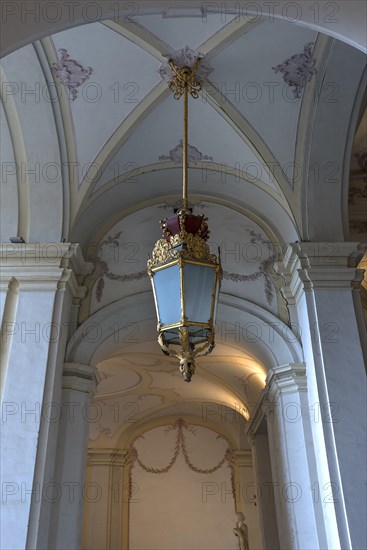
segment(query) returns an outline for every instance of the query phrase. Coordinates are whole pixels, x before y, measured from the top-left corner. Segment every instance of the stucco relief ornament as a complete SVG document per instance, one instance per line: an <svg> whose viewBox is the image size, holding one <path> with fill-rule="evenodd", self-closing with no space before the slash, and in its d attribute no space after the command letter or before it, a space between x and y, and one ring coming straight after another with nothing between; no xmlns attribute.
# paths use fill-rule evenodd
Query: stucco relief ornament
<svg viewBox="0 0 367 550"><path fill-rule="evenodd" d="M176 431L176 434L173 454L167 465L160 468L149 466L143 463L136 446L131 446L128 451L128 462L127 460L129 483L129 495L131 498L133 484L132 480L133 468L137 465L147 473L154 474L166 474L175 464L180 453L181 453L186 464L190 470L196 473L208 475L212 474L221 468L225 463L230 470L232 494L235 502L237 502L236 495L236 489L234 477L235 475L234 467L233 452L229 446L227 448L222 459L214 466L207 468L201 468L193 464L189 455L189 451L187 447L185 432L189 431L196 436L196 431L181 418L177 418L171 426L167 426L165 430L165 434L169 433L171 429Z"/></svg>
<svg viewBox="0 0 367 550"><path fill-rule="evenodd" d="M293 87L294 98L300 98L302 93L303 88L304 88L313 75L317 73L317 70L314 66L316 61L312 57L313 42L309 42L304 47L304 52L300 54L296 54L287 59L281 64L272 67L275 73L282 72L283 80L291 87Z"/></svg>
<svg viewBox="0 0 367 550"><path fill-rule="evenodd" d="M363 176L363 181L366 182L367 180L367 150L362 151L364 152L357 152L352 155L357 160L359 167L359 169L353 170L351 171L351 175L355 177L356 176Z"/></svg>
<svg viewBox="0 0 367 550"><path fill-rule="evenodd" d="M162 64L159 70L160 76L167 81L171 91L173 91L176 98L180 97L183 93L183 89L177 89L177 78L175 84L173 84L173 80L177 77L177 74L174 67L175 65L180 68L187 67L191 69L195 68L194 72L195 78L192 83L192 87L190 90L191 97L198 97L195 94L195 82L201 84L214 69L204 59L204 55L198 52L195 52L186 45L183 49L177 51L172 54L168 54L164 55L168 60ZM201 86L197 88L197 95L201 88Z"/></svg>
<svg viewBox="0 0 367 550"><path fill-rule="evenodd" d="M168 155L163 155L159 156L159 161L171 161L178 164L182 164L183 160L183 141L182 139L174 149L170 150ZM207 155L203 155L197 148L189 144L188 145L188 162L194 164L200 161L213 161L213 157Z"/></svg>
<svg viewBox="0 0 367 550"><path fill-rule="evenodd" d="M66 49L62 48L57 51L61 54L58 63L54 63L53 70L61 82L65 85L69 92L70 101L74 101L77 96L77 88L89 78L93 71L91 67L84 68L74 60L68 58L70 57Z"/></svg>

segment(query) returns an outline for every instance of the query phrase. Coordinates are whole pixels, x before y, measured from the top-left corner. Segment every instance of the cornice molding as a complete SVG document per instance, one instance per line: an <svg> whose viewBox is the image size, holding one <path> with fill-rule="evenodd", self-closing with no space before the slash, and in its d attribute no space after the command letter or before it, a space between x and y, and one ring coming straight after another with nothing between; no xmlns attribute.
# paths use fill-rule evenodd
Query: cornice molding
<svg viewBox="0 0 367 550"><path fill-rule="evenodd" d="M253 467L252 452L251 450L239 450L233 452L234 459L236 464L238 468L245 467Z"/></svg>
<svg viewBox="0 0 367 550"><path fill-rule="evenodd" d="M82 393L87 393L92 397L95 393L96 389L101 380L101 378L96 367L79 363L65 363L63 371L63 380L62 385L63 389L78 391Z"/></svg>
<svg viewBox="0 0 367 550"><path fill-rule="evenodd" d="M21 290L48 291L68 288L73 298L84 298L87 288L79 284L80 277L93 271L93 264L84 260L82 253L78 244L68 243L0 243L0 261L1 265L0 280L1 287L5 288L14 276L18 280Z"/></svg>
<svg viewBox="0 0 367 550"><path fill-rule="evenodd" d="M274 402L278 399L281 394L289 394L307 391L306 367L304 363L294 363L286 365L273 367L269 371L266 380L266 385L260 396L258 401L253 411L252 416L246 427L246 433L249 437L252 443L253 443L260 425L265 417L274 415Z"/></svg>
<svg viewBox="0 0 367 550"><path fill-rule="evenodd" d="M284 394L303 392L307 391L306 368L305 363L294 363L287 365L274 367L269 370L266 380L266 388L268 388L268 395L273 398L279 397L279 395Z"/></svg>
<svg viewBox="0 0 367 550"><path fill-rule="evenodd" d="M65 287L70 275L71 271L68 267L68 260L73 252L71 243L22 243L18 244L8 243L0 243L0 252L1 270L0 279L2 283L7 283L14 275L19 282L21 290L50 291Z"/></svg>
<svg viewBox="0 0 367 550"><path fill-rule="evenodd" d="M88 451L88 466L118 466L122 467L126 465L129 455L128 450L124 449L112 449L114 448L107 449L90 448Z"/></svg>
<svg viewBox="0 0 367 550"><path fill-rule="evenodd" d="M277 273L283 277L285 283L282 290L289 305L296 304L304 289L339 289L358 288L363 278L364 270L357 267L366 249L366 245L355 242L298 242L289 244L282 262L276 262L274 268Z"/></svg>
<svg viewBox="0 0 367 550"><path fill-rule="evenodd" d="M356 242L306 242L296 244L295 251L300 260L300 265L301 269L298 269L299 275L306 289L313 288L321 289L342 288L351 288L359 284L363 277L363 271L356 268L364 253L366 246Z"/></svg>

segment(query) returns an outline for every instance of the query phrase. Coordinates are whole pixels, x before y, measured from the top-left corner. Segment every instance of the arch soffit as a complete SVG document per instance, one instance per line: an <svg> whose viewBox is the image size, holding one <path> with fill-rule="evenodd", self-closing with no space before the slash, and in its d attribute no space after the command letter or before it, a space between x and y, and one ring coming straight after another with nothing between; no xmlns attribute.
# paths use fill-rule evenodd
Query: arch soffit
<svg viewBox="0 0 367 550"><path fill-rule="evenodd" d="M156 322L154 305L149 292L143 292L114 302L102 308L93 314L83 323L79 327L73 335L68 344L66 352L66 361L88 364L96 364L100 361L114 355L124 348L116 334L116 328L124 326L128 323L135 323L139 328L139 342L155 340L156 330ZM292 332L290 328L277 317L263 308L257 305L234 296L224 295L220 299L218 310L218 323L222 322L231 327L240 322L241 327L247 326L248 342L251 342L251 350L241 342L236 342L236 335L225 335L225 342L235 348L253 356L264 365L267 370L273 366L303 361L302 349L296 335ZM271 327L271 336L261 329L265 326ZM88 331L95 329L95 335L87 337ZM259 327L258 331L250 330L252 322L254 327Z"/></svg>
<svg viewBox="0 0 367 550"><path fill-rule="evenodd" d="M15 0L11 13L5 13L8 30L2 38L2 57L31 42L57 32L92 22L100 21L108 19L132 18L139 13L166 13L170 11L186 9L189 15L206 17L206 13L201 11L203 4L201 0L180 0L175 2L175 6L167 7L167 3L160 0L137 0L132 4L123 5L116 14L116 5L111 5L102 0L97 0L93 3L95 7L95 13L91 15L85 13L88 0L82 0L72 7L72 13L68 4L60 4L57 20L42 16L37 18L30 17L24 22L26 6L21 0ZM262 16L290 21L295 20L297 24L326 34L344 42L363 52L367 52L366 35L365 31L366 7L363 2L356 0L345 2L340 2L337 6L327 3L315 10L314 2L310 0L302 3L301 12L296 15L287 13L287 0L279 0L270 10L269 5L264 5L264 9L259 5L256 10L246 9L246 17L259 17L259 7ZM245 14L238 14L237 1L228 1L224 10L221 4L214 4L214 13L234 13L242 17Z"/></svg>

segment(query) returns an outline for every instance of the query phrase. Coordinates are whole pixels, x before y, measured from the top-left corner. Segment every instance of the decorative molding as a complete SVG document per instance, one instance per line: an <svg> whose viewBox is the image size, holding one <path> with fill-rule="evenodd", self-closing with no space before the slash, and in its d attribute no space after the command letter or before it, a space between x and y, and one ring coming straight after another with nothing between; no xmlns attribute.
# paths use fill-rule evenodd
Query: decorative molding
<svg viewBox="0 0 367 550"><path fill-rule="evenodd" d="M366 245L362 245L357 242L299 242L290 244L286 252L284 260L275 264L275 271L283 276L285 284L282 290L289 305L294 305L302 294L303 290L308 290L314 288L322 289L349 288L360 280L362 275L357 267L366 249Z"/></svg>
<svg viewBox="0 0 367 550"><path fill-rule="evenodd" d="M98 368L101 380L101 381L111 378L118 376L115 374L113 374L105 373L103 370L99 369Z"/></svg>
<svg viewBox="0 0 367 550"><path fill-rule="evenodd" d="M335 242L331 243L327 242L305 242L294 245L297 254L300 260L300 264L299 275L306 289L309 288L350 288L353 281L359 277L357 266L363 255L366 249L366 245L361 245L357 242Z"/></svg>
<svg viewBox="0 0 367 550"><path fill-rule="evenodd" d="M258 400L252 412L252 414L246 426L245 430L251 441L253 444L257 431L259 430L260 426L265 418L269 408L267 406L268 388L264 388L260 395Z"/></svg>
<svg viewBox="0 0 367 550"><path fill-rule="evenodd" d="M360 199L367 198L367 184L362 187L352 186L350 186L348 196L349 200L349 204L355 204L356 200L356 199Z"/></svg>
<svg viewBox="0 0 367 550"><path fill-rule="evenodd" d="M302 295L303 291L303 285L298 273L298 269L300 266L300 261L294 246L291 243L286 250L282 261L275 262L274 267L275 272L281 277L282 277L284 282L280 289L286 301L288 310L289 312L289 306L293 306L298 303L299 299Z"/></svg>
<svg viewBox="0 0 367 550"><path fill-rule="evenodd" d="M97 439L102 435L109 438L112 438L113 434L112 430L110 428L106 427L101 424L99 424L95 429L96 434L95 437L89 437L89 439L93 441Z"/></svg>
<svg viewBox="0 0 367 550"><path fill-rule="evenodd" d="M263 244L267 246L270 255L260 263L258 270L254 273L250 275L245 275L223 271L223 278L229 280L236 282L246 282L258 280L260 278L264 278L264 292L268 304L271 305L274 297L274 277L275 273L273 270L275 259L275 253L272 245L269 240L264 239L261 233L257 233L253 230L247 229L247 231L251 237L250 242L253 244Z"/></svg>
<svg viewBox="0 0 367 550"><path fill-rule="evenodd" d="M75 101L77 94L77 88L87 80L88 80L93 71L94 70L90 67L85 68L74 60L68 58L70 57L66 49L62 48L58 50L60 56L59 61L53 65L53 71L60 81L68 89L70 101Z"/></svg>
<svg viewBox="0 0 367 550"><path fill-rule="evenodd" d="M1 284L8 284L15 273L20 285L20 290L38 290L45 291L56 290L56 288L65 288L73 269L69 268L69 262L75 251L77 246L69 243L0 243L0 259L1 263L0 280Z"/></svg>
<svg viewBox="0 0 367 550"><path fill-rule="evenodd" d="M352 156L353 157L357 160L359 167L359 169L357 169L351 170L351 177L353 178L363 176L363 181L367 183L367 150L362 151L354 153ZM366 192L367 187L366 185L365 190ZM363 195L366 197L367 195Z"/></svg>
<svg viewBox="0 0 367 550"><path fill-rule="evenodd" d="M275 253L271 242L264 238L261 234L249 229L247 231L251 237L250 242L253 244L263 244L269 249L269 257L264 259L260 264L257 271L250 275L245 275L227 271L223 271L223 278L237 283L250 282L263 278L264 282L264 291L267 302L270 306L274 298L274 279L275 273L273 269L275 258ZM145 279L148 275L146 270L129 274L121 275L113 273L109 268L108 264L99 257L99 255L96 255L90 259L94 265L94 272L86 279L88 288L92 288L96 280L98 280L95 292L97 302L100 303L102 298L105 286L104 278L124 282ZM100 243L99 249L106 245L118 248L120 243L119 241L122 231L120 231L111 236L109 236Z"/></svg>
<svg viewBox="0 0 367 550"><path fill-rule="evenodd" d="M195 430L192 430L193 426L187 424L182 418L178 418L173 424L168 424L165 430L166 435L170 430L176 430L176 436L174 449L174 453L167 466L160 468L156 468L145 465L142 461L136 448L132 445L129 450L129 477L130 495L131 497L132 479L132 470L137 463L145 472L153 474L162 474L166 473L172 468L181 452L184 458L186 464L190 470L196 473L208 475L213 473L221 468L226 463L230 471L232 492L235 504L236 502L235 471L234 466L234 452L228 447L222 459L216 465L211 468L198 468L192 463L187 450L184 430L195 434Z"/></svg>
<svg viewBox="0 0 367 550"><path fill-rule="evenodd" d="M116 420L116 410L120 411L120 406L123 413L119 418L123 418L123 422L129 423L135 421L137 415L144 410L139 407L139 402L144 404L144 399L151 397L151 396L158 397L162 403L164 399L161 395L151 394L145 394L139 395L135 394L130 391L140 384L141 379L137 384L128 390L123 390L124 392L128 391L131 399L126 403L119 401L119 395L113 395L113 401L111 404L111 398L107 397L101 399L99 394L93 402L98 408L101 413L101 417L98 419L100 424L93 423L90 428L89 433L89 441L95 441L103 436L109 439L113 438L117 429L119 429L120 425ZM104 379L100 379L99 383Z"/></svg>
<svg viewBox="0 0 367 550"><path fill-rule="evenodd" d="M283 366L277 366L270 369L266 379L266 383L269 393L272 397L276 396L280 394L293 393L301 391L307 391L306 367L304 363L295 363Z"/></svg>
<svg viewBox="0 0 367 550"><path fill-rule="evenodd" d="M300 54L296 54L287 59L281 64L272 67L275 73L282 73L283 80L288 86L293 87L294 98L300 98L302 94L302 91L313 75L317 73L317 69L314 67L315 63L315 59L312 58L313 42L309 42L304 47L304 52Z"/></svg>
<svg viewBox="0 0 367 550"><path fill-rule="evenodd" d="M95 393L96 389L101 379L96 367L88 365L84 365L79 363L65 363L63 370L63 381L62 385L63 389L73 390L78 392L87 393L92 397Z"/></svg>
<svg viewBox="0 0 367 550"><path fill-rule="evenodd" d="M238 450L233 452L233 457L235 462L238 467L253 467L252 451L250 450Z"/></svg>
<svg viewBox="0 0 367 550"><path fill-rule="evenodd" d="M170 150L168 155L163 155L159 156L159 161L171 161L177 164L182 164L183 160L183 141L182 139L175 148ZM203 155L197 148L189 144L188 145L188 163L195 164L201 161L213 161L213 157L207 155Z"/></svg>
<svg viewBox="0 0 367 550"><path fill-rule="evenodd" d="M91 290L94 284L98 280L95 292L97 302L100 303L102 298L105 285L104 277L115 281L126 282L143 279L148 276L146 270L124 275L113 273L109 268L108 264L104 261L97 254L89 259L94 266L93 272L84 279L88 289ZM123 231L119 231L114 236L109 236L100 243L99 247L99 251L101 251L103 247L107 245L118 248L120 244L119 239Z"/></svg>
<svg viewBox="0 0 367 550"><path fill-rule="evenodd" d="M199 59L200 60L195 73L195 80L201 84L214 69L209 64L205 59L204 55L198 52L194 52L187 44L185 47L170 54L165 54L164 56L167 60L161 66L159 70L160 76L169 83L171 83L176 75L172 70L168 62L170 59L174 62L176 66L182 68L186 66L192 69Z"/></svg>
<svg viewBox="0 0 367 550"><path fill-rule="evenodd" d="M105 466L110 467L111 465L116 466L124 466L128 458L128 451L124 449L112 449L88 448L88 466Z"/></svg>
<svg viewBox="0 0 367 550"><path fill-rule="evenodd" d="M248 402L252 401L251 400L249 395L248 394L248 388L250 384L250 380L254 377L261 377L259 370L254 368L254 370L248 374L243 374L240 376L235 376L236 383L238 383L242 386L243 395Z"/></svg>

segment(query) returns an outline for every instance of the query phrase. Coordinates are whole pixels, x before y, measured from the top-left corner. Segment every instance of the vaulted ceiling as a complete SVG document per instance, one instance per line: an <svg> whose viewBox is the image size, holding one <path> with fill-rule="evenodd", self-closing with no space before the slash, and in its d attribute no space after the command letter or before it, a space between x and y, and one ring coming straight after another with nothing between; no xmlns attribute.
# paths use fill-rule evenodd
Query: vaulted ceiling
<svg viewBox="0 0 367 550"><path fill-rule="evenodd" d="M77 348L78 335L69 346L69 360L99 361L103 379L96 399L140 399L141 415L168 414L180 404L194 411L206 391L209 400L233 407L242 402L240 414L246 418L248 402L255 401L264 384L266 371L277 354L302 357L296 343L286 351L275 351L269 335L260 346L253 328L246 333L246 323L288 322L286 306L270 263L281 256L287 243L299 240L338 240L349 239L348 198L350 163L355 132L362 119L365 59L360 51L315 30L284 21L212 13L202 17L169 17L143 11L134 16L82 25L45 37L10 54L2 60L2 136L5 184L3 194L6 208L2 217L3 241L17 234L27 241L79 242L86 256L96 268L87 282L89 292L81 308L80 322L91 318L114 320L113 306L117 301L129 309L129 299L144 296L139 316L125 316L124 325L139 326L138 342L121 340L91 356ZM213 246L221 246L224 272L219 322L241 322L240 335L223 336L217 354L202 360L202 373L187 388L171 372L173 363L156 354L153 302L145 272L146 258L159 234L158 220L172 212L181 193L182 102L175 100L158 71L166 59L186 47L203 54L211 68L198 99L189 101L189 191L193 208L208 215ZM246 380L249 394L241 399L237 380ZM362 129L353 153L365 148ZM91 437L112 435L107 425ZM125 378L117 376L118 366L124 366ZM298 89L290 80L303 76ZM286 66L292 72L289 79L282 71ZM162 378L158 365L167 373ZM230 317L238 308L238 318Z"/></svg>

